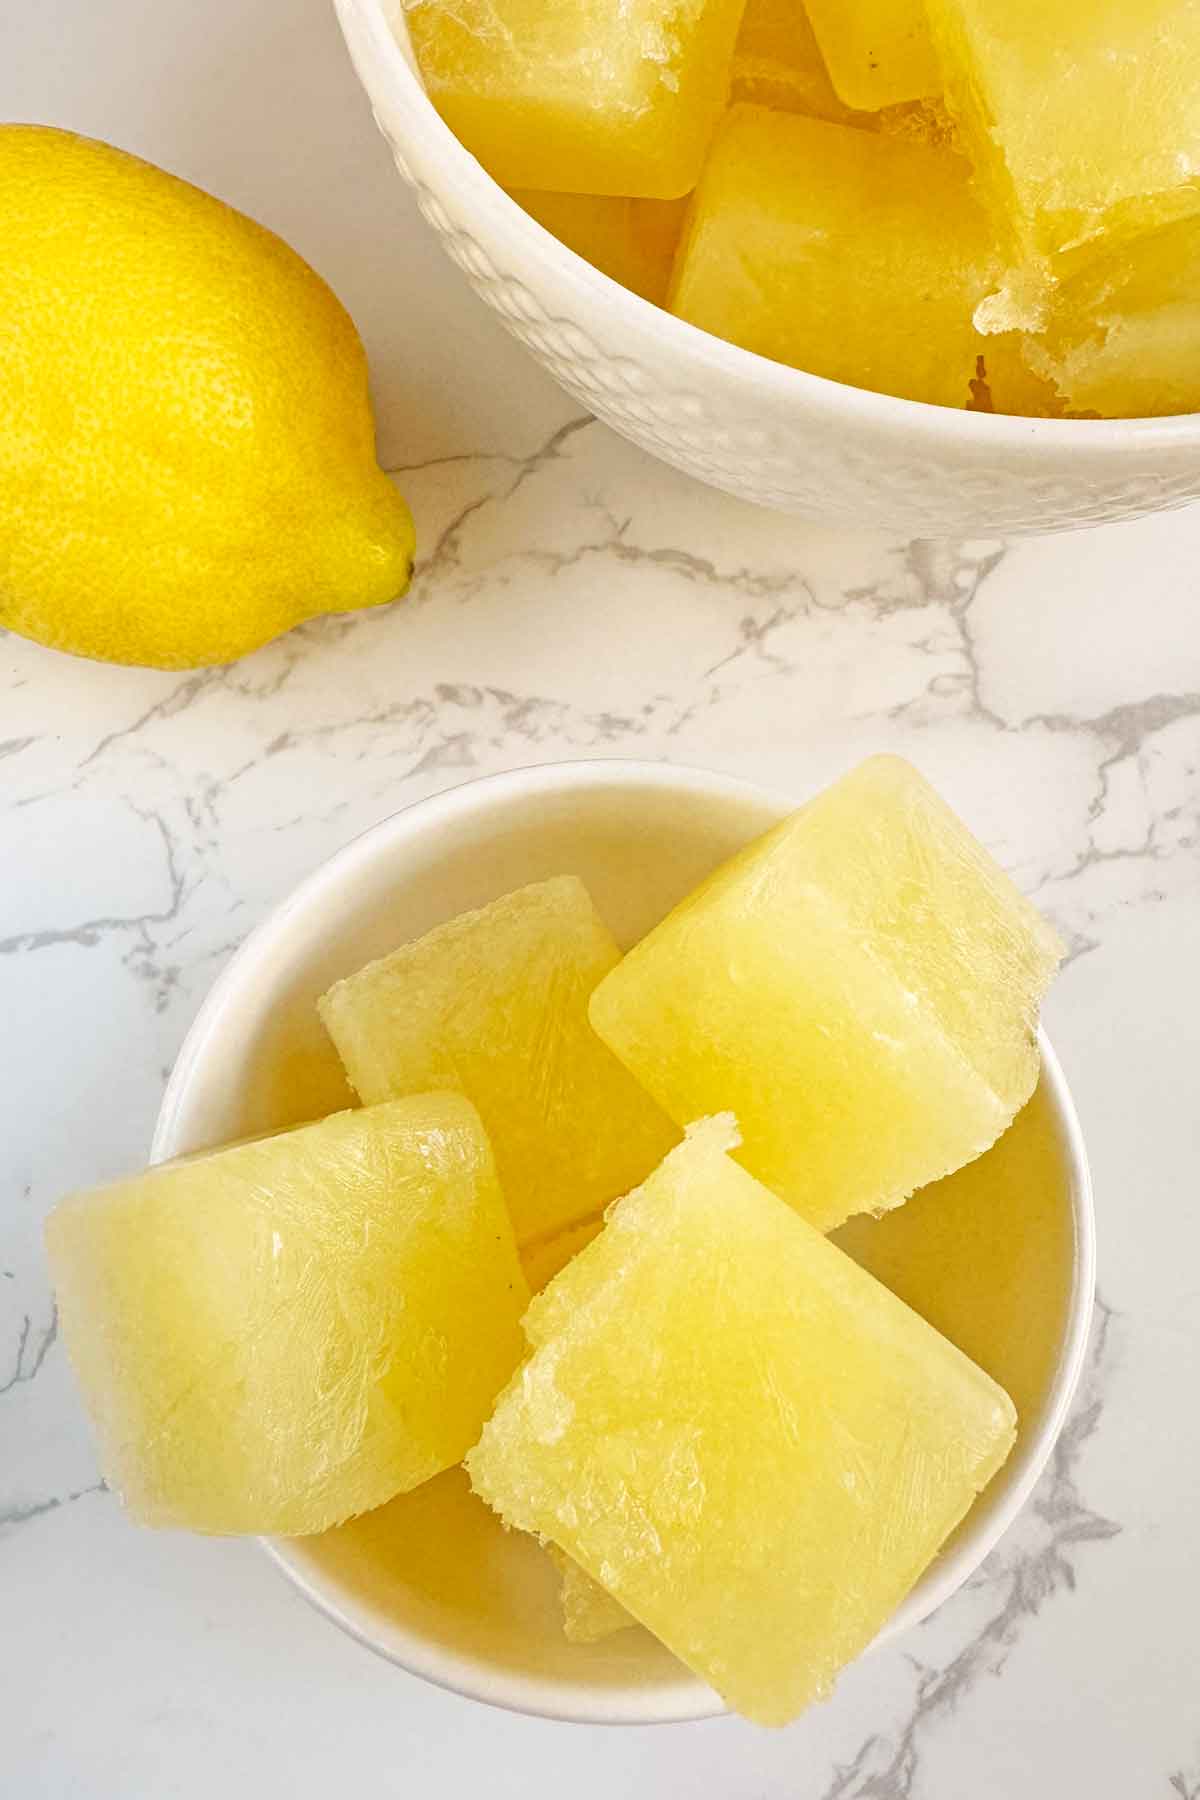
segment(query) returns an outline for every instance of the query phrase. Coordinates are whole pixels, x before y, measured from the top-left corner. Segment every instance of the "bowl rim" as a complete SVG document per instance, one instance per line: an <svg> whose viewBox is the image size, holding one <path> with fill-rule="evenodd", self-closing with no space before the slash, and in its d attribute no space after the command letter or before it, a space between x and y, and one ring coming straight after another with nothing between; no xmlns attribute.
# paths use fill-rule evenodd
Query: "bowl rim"
<svg viewBox="0 0 1200 1800"><path fill-rule="evenodd" d="M164 1092L150 1150L152 1165L189 1151L185 1111L213 1056L227 1018L242 1009L244 993L261 985L261 965L286 966L291 935L378 857L509 800L617 785L794 810L796 796L735 776L687 765L622 758L557 761L481 776L411 802L361 832L317 866L253 929L214 983L186 1035ZM564 1684L552 1678L498 1671L482 1657L455 1651L408 1627L389 1627L399 1644L382 1642L360 1605L348 1601L333 1576L316 1576L301 1549L306 1540L261 1537L259 1545L305 1599L349 1636L395 1665L443 1689L508 1711L570 1723L622 1725L693 1722L728 1712L718 1694L684 1669L678 1679L652 1685ZM1091 1176L1080 1122L1057 1055L1039 1026L1042 1070L1066 1160L1075 1238L1073 1282L1055 1371L1037 1433L1014 1453L1002 1502L936 1566L936 1578L911 1592L868 1649L880 1648L929 1616L969 1579L1019 1514L1053 1453L1082 1372L1092 1315L1096 1269L1095 1221Z"/></svg>
<svg viewBox="0 0 1200 1800"><path fill-rule="evenodd" d="M1050 455L1069 449L1089 462L1134 449L1157 453L1200 445L1200 412L1121 419L1046 419L945 407L861 388L794 368L722 340L627 290L572 251L530 216L470 153L441 118L397 36L388 10L403 13L405 0L333 0L346 38L365 38L382 79L394 90L395 107L388 122L404 131L438 167L441 187L454 190L473 216L494 214L514 241L519 260L540 264L552 277L576 289L588 304L602 306L634 333L671 343L692 361L785 402L792 398L830 413L855 415L860 423L890 433L936 440L940 451L957 448L974 457L983 452L1005 453L1035 446Z"/></svg>

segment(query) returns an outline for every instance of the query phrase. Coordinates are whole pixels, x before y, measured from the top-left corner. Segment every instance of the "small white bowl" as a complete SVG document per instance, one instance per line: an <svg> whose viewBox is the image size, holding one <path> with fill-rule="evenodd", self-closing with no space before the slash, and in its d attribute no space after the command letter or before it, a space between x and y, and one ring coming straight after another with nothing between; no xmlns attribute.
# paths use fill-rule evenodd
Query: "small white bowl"
<svg viewBox="0 0 1200 1800"><path fill-rule="evenodd" d="M507 326L581 403L620 432L690 474L750 500L821 522L929 536L972 536L1043 532L1139 515L1200 499L1200 415L1104 422L1020 419L942 408L869 392L798 371L725 343L631 294L559 243L507 196L445 126L426 94L412 60L402 0L335 0L352 59L395 160L448 253Z"/></svg>
<svg viewBox="0 0 1200 1800"><path fill-rule="evenodd" d="M327 1113L350 1102L337 1061L313 1004L331 982L435 923L526 883L566 872L580 874L622 944L634 942L715 865L771 825L797 802L721 775L651 763L600 761L548 765L474 781L404 810L356 839L316 872L252 934L218 981L188 1035L165 1095L152 1150L155 1161ZM642 1630L626 1631L592 1647L570 1646L562 1636L553 1569L533 1540L504 1530L455 1471L322 1538L267 1541L267 1551L306 1597L353 1636L409 1671L456 1691L506 1708L567 1720L631 1723L694 1719L723 1711L719 1698ZM1038 1097L1075 1246L1073 1277L1041 1402L1025 1418L1011 1459L879 1637L888 1642L929 1614L971 1575L1020 1508L1052 1451L1079 1373L1094 1292L1094 1226L1088 1171L1077 1119L1055 1057L1043 1037L1044 1078Z"/></svg>

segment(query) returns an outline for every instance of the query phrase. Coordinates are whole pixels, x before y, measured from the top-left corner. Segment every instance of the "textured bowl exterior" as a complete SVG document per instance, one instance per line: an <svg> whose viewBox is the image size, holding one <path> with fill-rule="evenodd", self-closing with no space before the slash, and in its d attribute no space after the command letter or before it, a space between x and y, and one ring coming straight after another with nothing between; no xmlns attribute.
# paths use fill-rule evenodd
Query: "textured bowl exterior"
<svg viewBox="0 0 1200 1800"><path fill-rule="evenodd" d="M1139 516L1200 499L1200 414L1160 420L1104 421L1027 420L956 411L882 396L796 371L724 343L628 293L567 250L510 200L443 125L412 66L401 0L335 0L352 59L400 172L413 187L422 211L475 289L556 379L590 411L670 464L740 497L815 521L925 536L973 536L1044 532Z"/></svg>

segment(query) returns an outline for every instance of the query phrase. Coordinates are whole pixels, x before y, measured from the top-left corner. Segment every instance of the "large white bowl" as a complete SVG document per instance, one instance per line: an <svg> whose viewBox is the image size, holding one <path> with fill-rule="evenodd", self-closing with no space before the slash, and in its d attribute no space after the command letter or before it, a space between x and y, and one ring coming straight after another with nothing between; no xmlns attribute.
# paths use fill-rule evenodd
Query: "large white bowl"
<svg viewBox="0 0 1200 1800"><path fill-rule="evenodd" d="M627 292L559 243L511 200L449 131L430 102L412 63L402 0L335 0L350 54L399 167L449 254L511 330L582 404L622 433L686 472L745 498L818 521L933 536L991 535L1047 531L1141 515L1200 498L1200 415L1114 422L1029 420L952 410L888 397L805 374L724 343Z"/></svg>
<svg viewBox="0 0 1200 1800"><path fill-rule="evenodd" d="M152 1153L155 1161L327 1113L351 1102L334 1053L317 1020L315 999L328 985L406 938L527 882L570 871L581 875L622 943L634 942L719 861L774 823L796 801L714 774L649 763L609 761L557 764L475 781L412 807L365 833L316 872L248 939L212 991L187 1038L164 1097ZM553 1569L532 1538L506 1532L455 1471L321 1538L274 1540L267 1547L280 1568L317 1607L356 1638L409 1671L466 1695L514 1709L562 1719L596 1722L655 1722L710 1716L722 1703L645 1632L628 1630L595 1646L570 1646L563 1638ZM1044 1391L1025 1413L1011 1458L881 1634L885 1643L924 1618L968 1578L1018 1512L1052 1451L1079 1373L1091 1308L1094 1278L1093 1214L1085 1155L1075 1114L1056 1059L1043 1038L1044 1081L1022 1119L1046 1140L1045 1169L1074 1228L1072 1292L1047 1355Z"/></svg>

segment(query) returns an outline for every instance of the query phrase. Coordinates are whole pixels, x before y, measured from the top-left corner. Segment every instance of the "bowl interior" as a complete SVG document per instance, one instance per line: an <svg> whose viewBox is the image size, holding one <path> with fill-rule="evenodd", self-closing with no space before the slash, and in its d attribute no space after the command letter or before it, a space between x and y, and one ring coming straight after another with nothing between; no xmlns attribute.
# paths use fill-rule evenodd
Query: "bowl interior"
<svg viewBox="0 0 1200 1800"><path fill-rule="evenodd" d="M193 1028L167 1092L153 1151L158 1159L311 1118L352 1103L335 1055L317 1019L313 1001L332 981L463 909L476 907L521 884L566 872L580 874L621 943L635 941L708 871L795 803L724 778L652 765L567 764L475 782L401 813L355 842L315 875L251 938L223 976ZM1076 1372L1090 1297L1090 1228L1086 1176L1069 1101L1048 1047L1042 1084L1014 1127L987 1157L879 1222L863 1219L843 1228L844 1247L888 1281L1011 1390L1022 1417L1015 1453L882 1635L890 1636L924 1616L969 1575L1016 1510L1049 1451ZM355 1635L402 1665L461 1692L508 1706L566 1718L631 1721L693 1717L721 1710L719 1700L640 1628L584 1648L562 1638L553 1568L533 1540L505 1531L453 1470L406 1497L318 1538L276 1541L268 1548L310 1599Z"/></svg>

